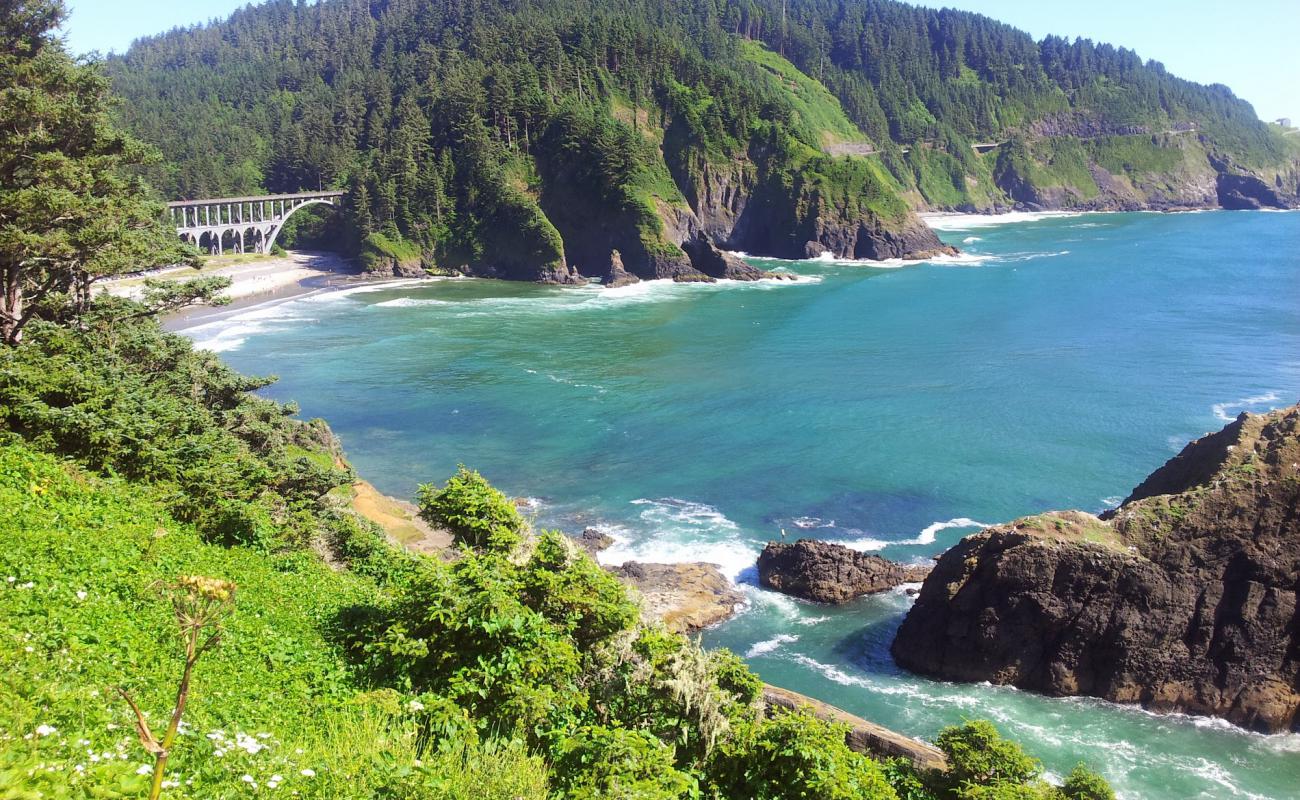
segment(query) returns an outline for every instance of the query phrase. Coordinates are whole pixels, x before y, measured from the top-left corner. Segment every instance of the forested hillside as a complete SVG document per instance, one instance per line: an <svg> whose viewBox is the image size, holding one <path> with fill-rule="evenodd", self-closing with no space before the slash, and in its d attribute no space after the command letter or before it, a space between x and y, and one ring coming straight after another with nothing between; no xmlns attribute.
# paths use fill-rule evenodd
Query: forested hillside
<svg viewBox="0 0 1300 800"><path fill-rule="evenodd" d="M1255 118L1252 108L1224 87L1192 84L1122 48L1053 38L1037 43L1025 33L974 13L920 9L887 1L807 0L539 0L519 3L496 1L326 0L318 5L272 0L221 22L142 40L108 65L128 126L167 156L148 176L170 196L200 197L335 186L349 189L350 204L338 243L377 269L459 269L478 274L566 282L609 273L614 250L629 271L642 277L704 278L718 258L689 257L680 246L702 234L717 246L788 258L820 254L875 258L933 253L940 245L911 212L919 208L997 209L1015 206L1101 208L1251 207L1295 204L1300 184L1300 148Z"/></svg>

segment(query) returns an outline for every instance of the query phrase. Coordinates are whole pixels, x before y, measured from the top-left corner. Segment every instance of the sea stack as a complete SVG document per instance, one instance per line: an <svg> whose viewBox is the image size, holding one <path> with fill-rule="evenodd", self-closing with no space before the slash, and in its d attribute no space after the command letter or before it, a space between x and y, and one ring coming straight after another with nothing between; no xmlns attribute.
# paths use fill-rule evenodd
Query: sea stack
<svg viewBox="0 0 1300 800"><path fill-rule="evenodd" d="M812 539L801 539L791 544L774 542L767 543L757 562L760 583L765 587L797 597L822 603L839 604L863 595L888 590L905 583L921 582L931 569L928 565L905 565L874 555L858 552L840 544Z"/></svg>
<svg viewBox="0 0 1300 800"><path fill-rule="evenodd" d="M1087 695L1169 711L1218 716L1259 732L1300 731L1300 618L1297 614L1297 591L1300 586L1300 406L1260 415L1243 414L1222 430L1195 441L1146 480L1117 509L1100 518L1075 511L1026 518L967 537L941 557L896 636L891 652L902 667L939 679L994 682L1054 695Z"/></svg>

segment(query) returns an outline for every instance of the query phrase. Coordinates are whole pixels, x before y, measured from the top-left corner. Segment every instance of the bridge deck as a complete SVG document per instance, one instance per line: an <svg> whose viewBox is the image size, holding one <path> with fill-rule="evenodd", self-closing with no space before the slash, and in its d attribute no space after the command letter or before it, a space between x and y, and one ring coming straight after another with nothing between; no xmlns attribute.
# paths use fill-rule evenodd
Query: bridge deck
<svg viewBox="0 0 1300 800"><path fill-rule="evenodd" d="M256 196L219 198L194 200L175 201L167 203L168 208L234 203L263 202L281 200L304 199L327 197L341 197L346 193L341 190L335 191L328 190L324 191Z"/></svg>

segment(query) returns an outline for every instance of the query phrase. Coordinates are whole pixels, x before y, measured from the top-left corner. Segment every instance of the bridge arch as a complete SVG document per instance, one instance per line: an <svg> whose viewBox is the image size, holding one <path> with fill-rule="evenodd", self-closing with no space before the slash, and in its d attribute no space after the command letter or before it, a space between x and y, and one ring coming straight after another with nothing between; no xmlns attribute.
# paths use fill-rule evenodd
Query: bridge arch
<svg viewBox="0 0 1300 800"><path fill-rule="evenodd" d="M287 219L299 210L308 206L313 205L322 204L334 206L336 204L328 200L322 199L312 199L303 202L293 207L281 218L280 222L269 231L269 236L264 237L265 249L258 252L270 253Z"/></svg>
<svg viewBox="0 0 1300 800"><path fill-rule="evenodd" d="M309 205L340 205L345 194L341 191L318 191L292 194L210 199L172 202L168 206L178 235L182 240L217 254L225 252L227 239L236 252L250 251L269 253L289 217L298 210Z"/></svg>

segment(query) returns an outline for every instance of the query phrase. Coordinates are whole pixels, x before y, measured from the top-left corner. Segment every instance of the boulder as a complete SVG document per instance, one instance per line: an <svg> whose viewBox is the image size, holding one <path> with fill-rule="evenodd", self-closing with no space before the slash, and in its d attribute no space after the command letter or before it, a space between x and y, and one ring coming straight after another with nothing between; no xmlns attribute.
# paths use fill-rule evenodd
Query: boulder
<svg viewBox="0 0 1300 800"><path fill-rule="evenodd" d="M650 616L662 620L669 629L681 632L692 632L712 625L731 617L744 598L714 564L698 562L664 564L635 562L627 562L621 566L610 568L611 572L638 591L643 600L645 612Z"/></svg>
<svg viewBox="0 0 1300 800"><path fill-rule="evenodd" d="M803 599L832 604L843 603L861 595L885 591L902 584L922 581L931 568L924 565L905 565L874 555L859 552L839 544L811 539L801 539L791 544L774 542L767 543L757 562L759 580L763 586Z"/></svg>
<svg viewBox="0 0 1300 800"><path fill-rule="evenodd" d="M1300 583L1300 406L1262 415L1243 415L1222 430L1192 443L1151 476L1105 520L1075 511L1026 518L967 537L940 558L892 642L893 657L905 668L940 679L993 682L1054 695L1085 695L1141 704L1154 710L1218 716L1263 733L1300 729L1300 620L1296 596Z"/></svg>

